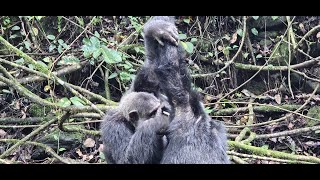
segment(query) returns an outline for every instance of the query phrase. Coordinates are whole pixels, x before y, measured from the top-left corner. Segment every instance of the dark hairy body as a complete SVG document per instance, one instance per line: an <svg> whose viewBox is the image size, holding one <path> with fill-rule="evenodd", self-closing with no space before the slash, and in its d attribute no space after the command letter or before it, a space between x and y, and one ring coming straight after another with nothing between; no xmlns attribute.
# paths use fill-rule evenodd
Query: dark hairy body
<svg viewBox="0 0 320 180"><path fill-rule="evenodd" d="M230 163L226 153L227 146L226 143L225 127L219 121L213 120L206 114L197 92L192 89L190 75L186 66L184 52L182 48L178 43L178 34L173 17L163 16L157 16L146 23L144 27L144 36L146 52L147 57L144 65L137 75L130 89L122 99L119 107L108 112L101 126L102 139L104 144L104 153L108 163L137 163L141 164L150 163L185 163L189 164L200 163ZM123 111L124 107L141 107L139 103L132 104L124 99L134 92L145 93L144 95L150 95L148 100L151 108L142 114L142 109L131 109ZM161 111L167 101L171 104L166 109L170 114L170 118L163 115ZM159 132L166 128L165 136Z"/></svg>

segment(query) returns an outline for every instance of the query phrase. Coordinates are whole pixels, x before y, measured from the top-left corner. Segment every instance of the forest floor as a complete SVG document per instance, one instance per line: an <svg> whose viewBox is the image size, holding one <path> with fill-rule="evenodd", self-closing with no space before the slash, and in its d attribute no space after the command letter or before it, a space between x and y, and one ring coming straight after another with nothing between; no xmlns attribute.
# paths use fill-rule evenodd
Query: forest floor
<svg viewBox="0 0 320 180"><path fill-rule="evenodd" d="M145 50L143 45L142 26L151 17L117 16L0 16L0 163L8 164L17 163L44 163L105 163L105 159L101 151L102 147L99 130L102 117L108 109L116 107L117 103L132 81L145 59ZM206 112L213 118L224 122L228 131L228 154L233 163L246 164L320 163L320 90L319 86L320 78L319 62L320 58L320 16L250 16L246 17L234 16L179 16L176 21L180 40L187 53L187 61L192 77L193 86L202 96Z"/></svg>

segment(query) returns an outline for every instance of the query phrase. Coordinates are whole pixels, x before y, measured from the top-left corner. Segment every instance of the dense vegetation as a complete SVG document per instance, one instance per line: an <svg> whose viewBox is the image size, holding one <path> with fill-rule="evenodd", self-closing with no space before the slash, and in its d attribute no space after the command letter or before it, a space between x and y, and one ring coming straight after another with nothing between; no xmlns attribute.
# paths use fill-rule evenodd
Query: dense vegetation
<svg viewBox="0 0 320 180"><path fill-rule="evenodd" d="M0 163L104 163L99 132L99 125L106 110L115 107L144 61L145 51L143 45L142 30L143 24L151 17L115 16L69 16L0 16ZM249 16L245 17L231 16L179 16L177 20L180 40L188 55L188 63L193 79L193 85L203 96L203 101L207 112L214 118L223 121L228 128L229 146L228 154L234 163L320 163L320 127L319 122L320 102L319 89L320 75L319 63L320 57L320 18L313 16Z"/></svg>

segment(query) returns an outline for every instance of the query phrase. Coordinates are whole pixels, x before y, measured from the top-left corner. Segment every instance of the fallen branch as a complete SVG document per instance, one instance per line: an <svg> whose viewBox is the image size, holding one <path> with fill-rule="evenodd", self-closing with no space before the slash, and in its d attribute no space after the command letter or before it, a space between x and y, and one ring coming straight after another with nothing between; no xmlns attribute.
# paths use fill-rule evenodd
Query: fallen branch
<svg viewBox="0 0 320 180"><path fill-rule="evenodd" d="M228 141L228 143L229 147L239 149L243 149L257 155L267 156L270 157L286 159L290 160L305 161L315 163L320 163L320 159L316 157L311 156L295 155L287 153L272 150L264 149L264 148L247 145L239 142L232 141Z"/></svg>
<svg viewBox="0 0 320 180"><path fill-rule="evenodd" d="M61 157L56 153L54 151L52 148L44 144L30 141L26 141L22 144L27 145L32 145L40 147L44 149L47 153L52 155L55 158L61 162L66 164L70 164L70 162ZM19 143L20 140L16 139L0 139L0 142L9 143L17 143L15 144Z"/></svg>

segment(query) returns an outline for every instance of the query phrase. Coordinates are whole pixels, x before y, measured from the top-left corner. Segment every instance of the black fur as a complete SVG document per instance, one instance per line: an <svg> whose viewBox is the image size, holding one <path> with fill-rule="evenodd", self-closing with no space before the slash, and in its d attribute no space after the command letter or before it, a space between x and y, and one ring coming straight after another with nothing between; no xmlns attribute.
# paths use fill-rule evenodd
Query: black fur
<svg viewBox="0 0 320 180"><path fill-rule="evenodd" d="M167 136L168 140L168 144L165 150L161 163L176 163L199 164L226 164L230 163L226 153L227 147L227 142L225 129L223 124L216 120L212 120L205 112L202 104L200 101L196 91L192 90L190 77L185 62L185 58L181 51L182 47L177 47L168 42L164 42L164 46L158 45L158 57L156 73L160 82L160 86L168 97L172 107L171 124L170 122Z"/></svg>
<svg viewBox="0 0 320 180"><path fill-rule="evenodd" d="M166 140L162 133L163 129L166 129L168 122L168 117L166 117L159 111L156 116L147 120L136 126L125 117L119 108L117 108L108 112L104 119L105 119L101 125L102 140L104 145L104 152L107 163L125 164L130 163L137 164L160 163L163 153ZM154 73L156 58L154 55L159 51L156 49L158 42L155 38L163 40L167 38L171 38L172 32L174 32L171 27L175 28L173 19L169 17L156 17L145 24L144 34L146 53L147 57L145 63L137 75L127 93L138 92L144 92L151 93L163 102L163 104L166 104L167 98L161 94L158 77ZM170 105L164 105L166 110L170 110ZM164 32L159 34L158 32Z"/></svg>

